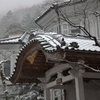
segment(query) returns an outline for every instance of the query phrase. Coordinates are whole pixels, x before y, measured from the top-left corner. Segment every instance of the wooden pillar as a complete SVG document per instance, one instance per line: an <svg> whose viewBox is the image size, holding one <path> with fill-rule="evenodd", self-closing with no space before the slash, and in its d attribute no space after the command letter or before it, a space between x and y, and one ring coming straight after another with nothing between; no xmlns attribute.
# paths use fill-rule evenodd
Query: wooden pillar
<svg viewBox="0 0 100 100"><path fill-rule="evenodd" d="M50 100L50 89L45 88L44 91L44 100Z"/></svg>
<svg viewBox="0 0 100 100"><path fill-rule="evenodd" d="M97 18L97 37L96 35L97 39L100 39L100 16L95 17Z"/></svg>
<svg viewBox="0 0 100 100"><path fill-rule="evenodd" d="M75 77L75 83L76 95L76 100L85 100L84 89L83 77L81 76L77 76L79 77Z"/></svg>

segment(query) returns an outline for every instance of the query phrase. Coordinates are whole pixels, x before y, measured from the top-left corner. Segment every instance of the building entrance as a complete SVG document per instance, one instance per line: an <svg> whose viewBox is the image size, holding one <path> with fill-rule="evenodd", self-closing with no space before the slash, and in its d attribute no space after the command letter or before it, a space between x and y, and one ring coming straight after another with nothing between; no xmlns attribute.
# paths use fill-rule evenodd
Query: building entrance
<svg viewBox="0 0 100 100"><path fill-rule="evenodd" d="M50 89L50 96L51 94L50 98L51 96L50 100L65 100L64 97L64 90L62 89Z"/></svg>

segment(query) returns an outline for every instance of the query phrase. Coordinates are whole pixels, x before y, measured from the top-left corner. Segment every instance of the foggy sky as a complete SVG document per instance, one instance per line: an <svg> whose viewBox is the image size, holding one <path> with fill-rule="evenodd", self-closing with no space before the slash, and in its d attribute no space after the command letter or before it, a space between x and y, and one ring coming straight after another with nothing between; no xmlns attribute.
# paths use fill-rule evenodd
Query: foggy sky
<svg viewBox="0 0 100 100"><path fill-rule="evenodd" d="M12 11L16 9L27 7L32 6L32 5L41 3L45 0L0 0L0 14L3 14L10 10L12 10Z"/></svg>

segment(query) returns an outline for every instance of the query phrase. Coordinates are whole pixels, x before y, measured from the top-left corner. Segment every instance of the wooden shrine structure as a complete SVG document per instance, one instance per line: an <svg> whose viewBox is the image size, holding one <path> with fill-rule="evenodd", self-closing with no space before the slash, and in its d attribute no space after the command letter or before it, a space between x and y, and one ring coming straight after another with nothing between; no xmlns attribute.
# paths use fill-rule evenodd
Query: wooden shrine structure
<svg viewBox="0 0 100 100"><path fill-rule="evenodd" d="M100 47L96 46L94 40L85 39L80 37L81 38L66 37L62 35L56 34L51 35L51 33L37 34L35 32L33 39L31 40L25 45L21 48L17 56L15 65L15 69L9 79L13 84L18 83L33 82L38 83L42 83L45 90L45 100L51 100L49 95L50 93L49 89L54 88L60 88L65 89L65 85L71 83L69 82L73 82L71 84L75 84L75 85L73 88L76 92L76 99L74 100L85 100L84 87L85 82L87 84L93 80L97 80L97 84L100 77L100 69L99 71L100 63L99 61L100 57ZM75 80L75 83L73 81Z"/></svg>

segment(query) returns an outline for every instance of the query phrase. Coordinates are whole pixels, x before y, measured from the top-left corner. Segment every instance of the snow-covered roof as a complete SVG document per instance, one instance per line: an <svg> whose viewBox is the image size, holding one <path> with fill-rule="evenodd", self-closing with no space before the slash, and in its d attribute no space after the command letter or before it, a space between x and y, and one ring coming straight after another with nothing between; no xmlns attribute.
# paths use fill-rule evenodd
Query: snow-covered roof
<svg viewBox="0 0 100 100"><path fill-rule="evenodd" d="M27 33L26 31L24 34L19 37L12 38L8 38L0 39L0 44L10 44L8 43L12 44L26 42L22 40L26 39L25 38Z"/></svg>
<svg viewBox="0 0 100 100"><path fill-rule="evenodd" d="M65 2L53 3L50 7L46 9L46 11L45 12L43 12L43 14L41 16L39 16L36 18L35 23L40 26L41 28L43 28L43 25L42 24L47 23L48 20L46 20L45 19L43 20L44 21L44 23L43 22L41 23L42 19L46 16L47 16L47 15L50 16L51 15L51 13L53 13L51 17L52 18L52 20L50 20L50 22L53 21L53 19L55 18L56 15L56 13L55 13L55 8L64 8L64 7L68 7L72 5L79 4L83 3L88 0L77 0L77 1L74 1L74 2L70 0L67 1L67 0ZM82 6L81 9L84 9L85 6ZM68 12L69 10L67 10ZM63 10L66 11L66 10ZM82 11L82 10L81 11ZM67 14L68 15L68 14ZM48 17L47 17L48 18ZM50 18L49 18L50 19ZM45 21L44 20L45 20ZM39 21L40 21L40 22Z"/></svg>
<svg viewBox="0 0 100 100"><path fill-rule="evenodd" d="M96 51L100 52L100 47L95 45L95 41L94 40L86 39L80 39L68 38L64 38L66 43L69 45L71 44L69 43L76 42L79 46L80 47L76 48L76 50L80 50L81 52L81 50L90 51ZM73 47L68 47L70 49Z"/></svg>
<svg viewBox="0 0 100 100"><path fill-rule="evenodd" d="M18 38L12 38L0 39L0 44L11 43L18 43L20 39L20 37L16 37Z"/></svg>
<svg viewBox="0 0 100 100"><path fill-rule="evenodd" d="M49 33L44 33L43 35L43 33L39 35L38 33L37 36L35 32L35 36L36 35L33 39L32 41L36 41L35 40L39 41L39 42L44 49L49 51L52 50L57 50L57 46L62 47L60 48L65 49L67 47L68 50L72 50L71 49L83 51L83 50L86 51L100 52L100 47L95 45L95 41L88 38L76 37L66 37L60 34L59 34L52 32L52 34L48 32ZM64 42L67 44L64 46L62 46L62 39L64 39L63 43ZM72 46L73 43L77 45L79 46L76 48Z"/></svg>
<svg viewBox="0 0 100 100"><path fill-rule="evenodd" d="M33 32L34 37L23 46L19 51L19 52L16 57L16 61L14 62L16 62L14 66L13 72L12 72L10 77L7 79L12 80L13 80L13 78L18 74L15 72L19 72L15 70L21 70L18 68L23 66L21 66L23 62L24 61L20 61L23 60L24 59L25 61L25 58L28 53L30 54L30 50L32 53L32 48L33 50L33 51L38 49L39 50L41 51L42 50L45 55L49 55L51 58L52 60L53 56L57 56L53 54L59 53L59 49L62 53L65 53L65 51L67 55L68 51L72 51L72 52L76 51L81 52L85 54L85 53L89 55L91 53L96 54L97 57L99 53L100 55L100 47L95 45L95 41L93 40L87 39L89 38L79 37L81 36L77 37L65 37L65 36L61 34L53 33L52 34L48 32L49 33L43 33L42 31L40 35L39 32ZM20 66L19 64L19 60L20 62L20 64L21 64ZM23 59L22 58L23 56Z"/></svg>

